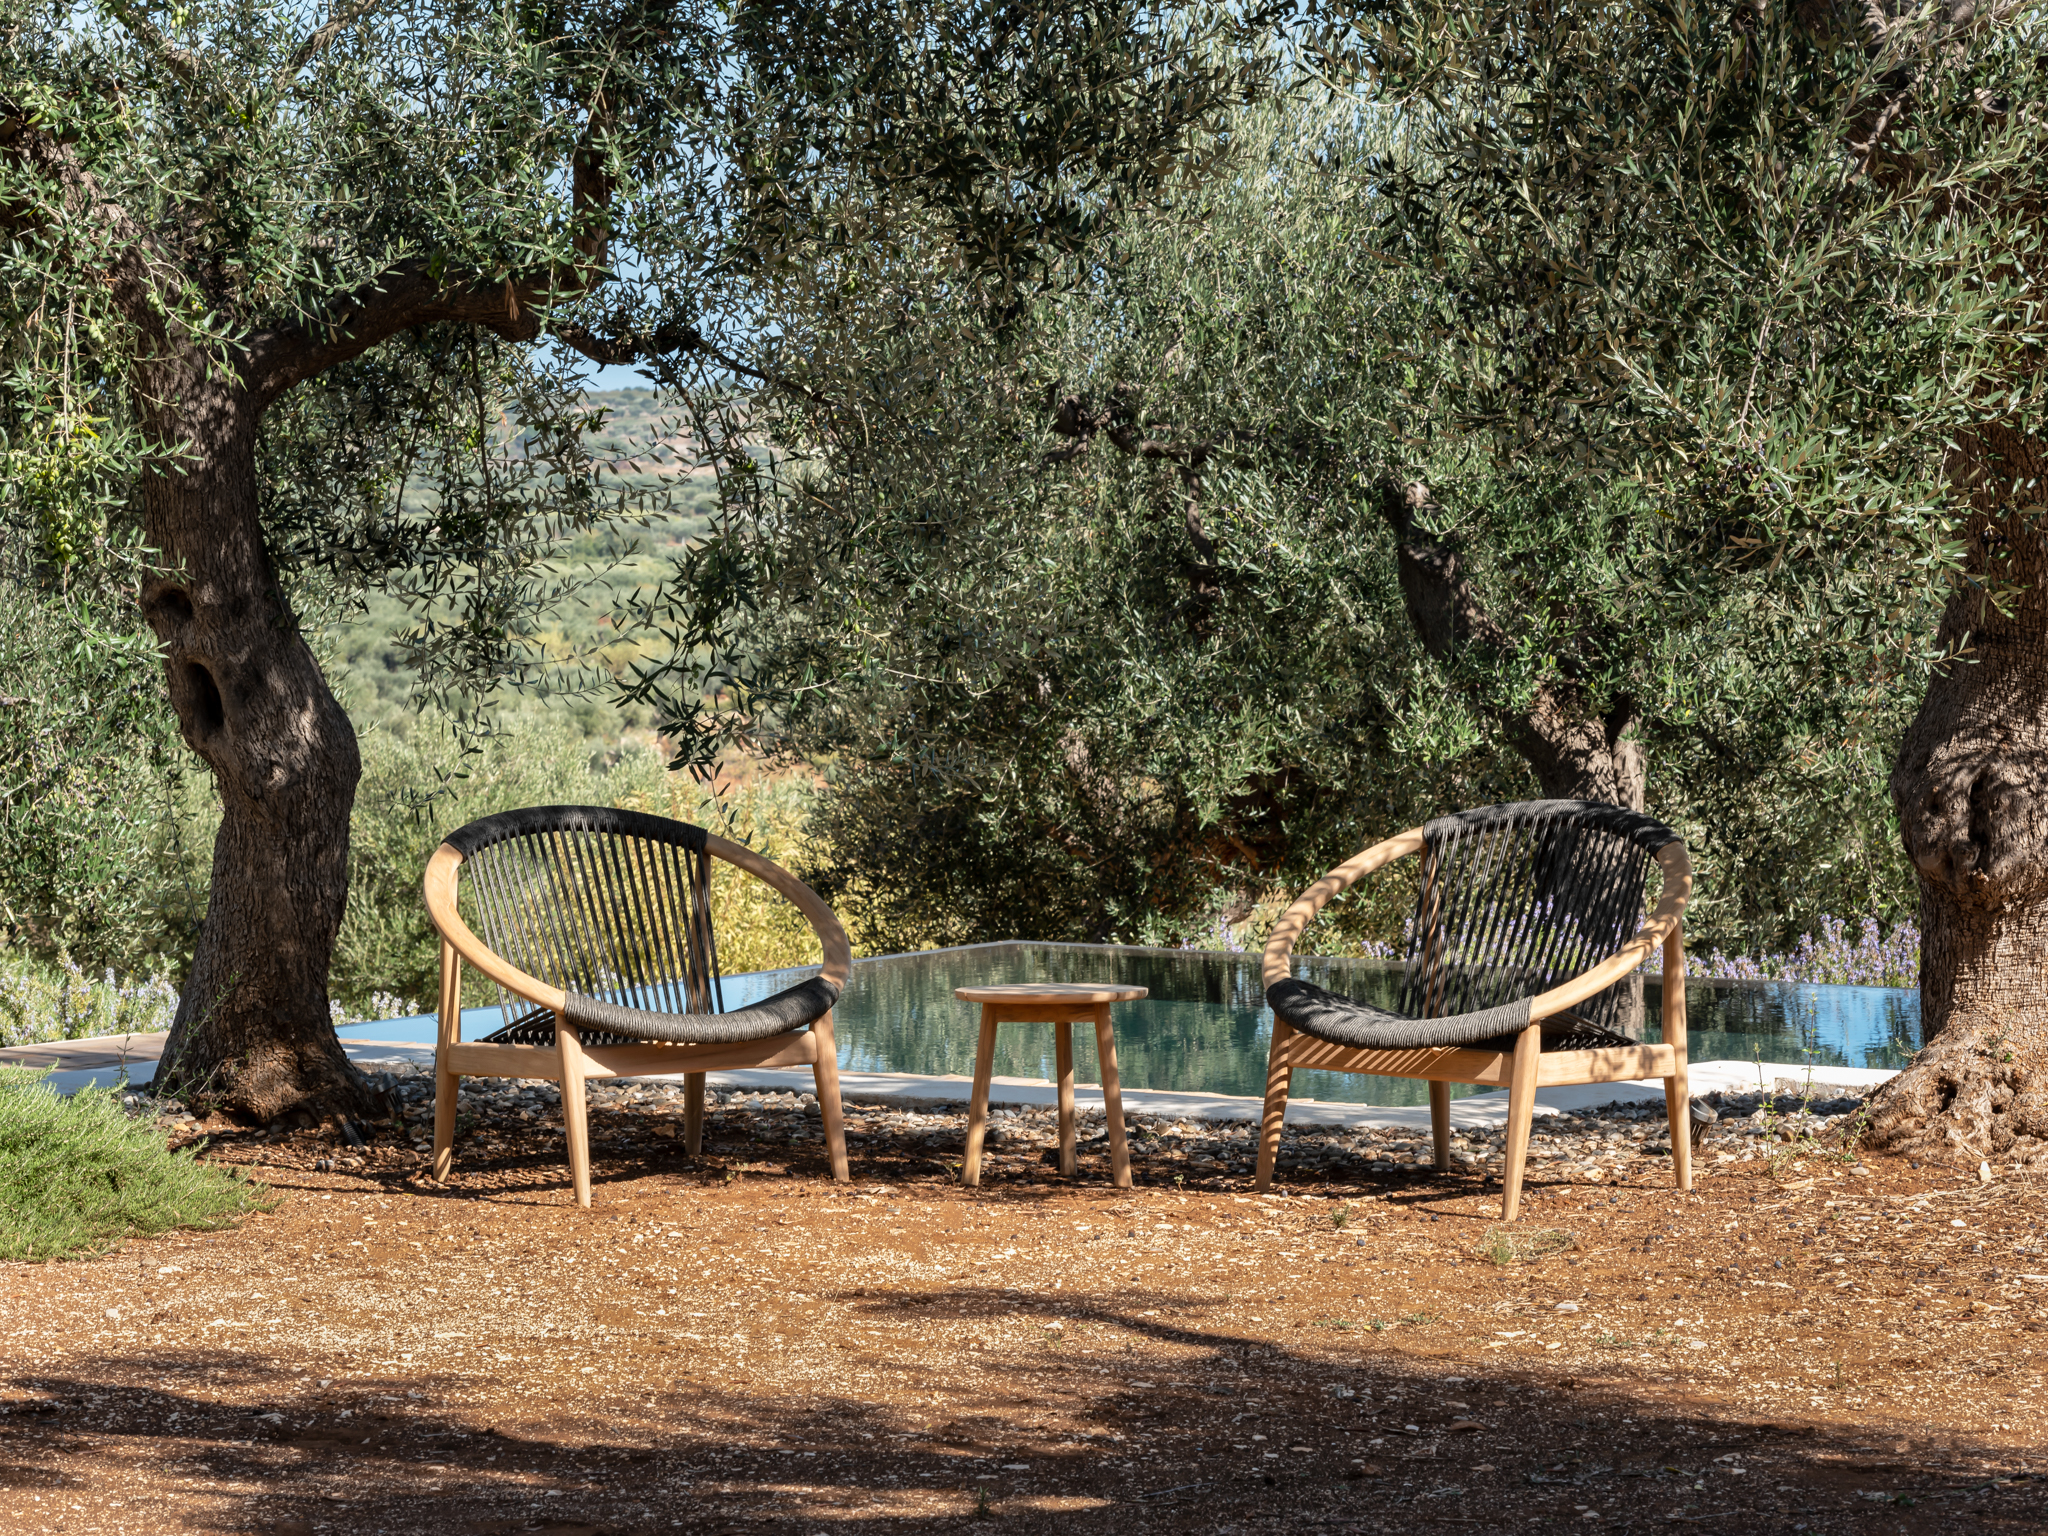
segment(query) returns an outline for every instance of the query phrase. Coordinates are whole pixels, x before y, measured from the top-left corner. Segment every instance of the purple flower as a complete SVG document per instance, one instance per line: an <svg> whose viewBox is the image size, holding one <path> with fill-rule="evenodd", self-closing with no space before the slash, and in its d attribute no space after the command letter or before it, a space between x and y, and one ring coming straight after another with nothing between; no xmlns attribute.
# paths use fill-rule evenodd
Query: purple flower
<svg viewBox="0 0 2048 1536"><path fill-rule="evenodd" d="M1917 986L1921 935L1915 923L1903 920L1886 935L1875 917L1865 917L1853 938L1846 921L1824 913L1819 920L1818 933L1804 934L1790 951L1756 956L1730 956L1716 948L1704 961L1697 953L1688 957L1687 975L1704 979L1779 980L1793 983L1908 988Z"/></svg>

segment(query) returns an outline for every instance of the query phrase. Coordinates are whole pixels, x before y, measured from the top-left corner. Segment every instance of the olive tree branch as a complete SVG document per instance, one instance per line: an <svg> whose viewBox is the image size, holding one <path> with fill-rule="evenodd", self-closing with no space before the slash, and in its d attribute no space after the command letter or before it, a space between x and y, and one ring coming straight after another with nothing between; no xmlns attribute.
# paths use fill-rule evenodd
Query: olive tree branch
<svg viewBox="0 0 2048 1536"><path fill-rule="evenodd" d="M285 325L252 339L249 351L251 384L267 401L303 380L365 352L401 330L420 324L452 322L478 325L514 342L534 341L542 334L541 312L561 300L588 293L608 281L609 209L618 183L607 167L601 138L612 121L601 90L594 96L585 127L570 158L574 263L554 263L541 272L489 282L450 285L432 275L425 260L408 260L362 283L325 318ZM358 16L381 0L352 0ZM347 24L341 11L322 33Z"/></svg>
<svg viewBox="0 0 2048 1536"><path fill-rule="evenodd" d="M0 234L25 233L58 218L76 218L110 234L111 258L98 276L114 307L130 325L159 342L169 340L170 297L178 284L164 281L176 265L125 207L104 193L95 177L85 168L72 144L42 125L20 104L0 95L0 154L45 180L55 194L50 202L0 202Z"/></svg>
<svg viewBox="0 0 2048 1536"><path fill-rule="evenodd" d="M796 396L812 404L830 406L830 400L794 380L753 367L716 346L694 326L663 326L641 338L604 338L583 325L550 326L548 333L580 354L603 366L624 365L688 351L703 356L736 374Z"/></svg>
<svg viewBox="0 0 2048 1536"><path fill-rule="evenodd" d="M206 69L202 57L173 43L155 23L130 0L106 0L108 10L138 42L184 83L196 87L211 87L216 83Z"/></svg>
<svg viewBox="0 0 2048 1536"><path fill-rule="evenodd" d="M327 22L304 40L273 79L269 94L274 97L281 94L294 77L324 51L342 31L377 8L384 0L345 0L330 16Z"/></svg>

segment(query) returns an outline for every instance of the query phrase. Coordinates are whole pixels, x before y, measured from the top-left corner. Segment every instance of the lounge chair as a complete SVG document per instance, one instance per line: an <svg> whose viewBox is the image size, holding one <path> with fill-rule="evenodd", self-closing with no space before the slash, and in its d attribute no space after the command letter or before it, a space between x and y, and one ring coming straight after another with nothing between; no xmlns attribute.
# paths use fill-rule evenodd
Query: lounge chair
<svg viewBox="0 0 2048 1536"><path fill-rule="evenodd" d="M1686 848L1674 832L1645 815L1591 801L1542 801L1486 807L1448 815L1367 849L1316 882L1281 916L1263 953L1266 997L1275 1014L1256 1181L1265 1190L1274 1173L1292 1071L1298 1067L1428 1080L1436 1168L1449 1168L1449 1083L1509 1088L1503 1218L1518 1215L1536 1089L1542 1086L1664 1079L1676 1187L1691 1189L1682 922L1692 882ZM1411 853L1423 856L1399 999L1392 1011L1344 996L1293 975L1293 948L1300 934L1330 900L1365 876ZM1662 1042L1645 1044L1612 1026L1630 1021L1628 977L1661 945L1663 956ZM1647 868L1653 858L1663 875L1655 911L1643 918Z"/></svg>
<svg viewBox="0 0 2048 1536"><path fill-rule="evenodd" d="M834 1179L849 1179L831 1012L850 975L851 950L843 928L823 899L772 861L694 826L638 812L552 805L486 817L451 833L428 862L424 892L430 918L441 936L433 1175L445 1180L451 1167L458 1083L463 1074L558 1080L576 1202L592 1203L584 1082L592 1078L684 1073L686 1148L693 1157L701 1152L705 1073L749 1067L812 1066ZM725 1012L712 916L712 859L766 882L797 906L820 938L823 973L747 1007ZM462 961L495 982L507 1025L479 1042L460 1041ZM484 935L480 939L458 908L458 875L467 872L467 903Z"/></svg>

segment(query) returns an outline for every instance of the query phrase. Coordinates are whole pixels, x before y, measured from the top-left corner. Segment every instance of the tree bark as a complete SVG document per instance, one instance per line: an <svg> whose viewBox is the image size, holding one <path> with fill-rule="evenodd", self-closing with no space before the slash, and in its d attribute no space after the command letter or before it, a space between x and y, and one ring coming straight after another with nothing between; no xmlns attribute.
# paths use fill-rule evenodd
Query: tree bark
<svg viewBox="0 0 2048 1536"><path fill-rule="evenodd" d="M1873 1137L1888 1148L1971 1162L1996 1155L2048 1161L2048 531L2023 504L2036 500L2045 458L2040 440L1996 431L1960 444L1950 468L1973 491L1965 529L1967 577L1947 604L1938 639L1951 660L1938 669L1900 749L1890 782L1904 843L1918 875L1922 937L1920 980L1923 1050L1873 1101Z"/></svg>
<svg viewBox="0 0 2048 1536"><path fill-rule="evenodd" d="M1484 708L1508 742L1530 765L1546 798L1593 800L1641 811L1645 806L1646 766L1641 742L1633 734L1640 715L1634 701L1622 697L1600 711L1585 690L1567 679L1553 678L1539 685L1524 706ZM1382 516L1395 536L1398 570L1407 616L1424 648L1437 662L1449 664L1461 650L1475 647L1505 649L1507 637L1464 578L1456 550L1436 539L1422 518L1433 503L1426 485L1389 482L1382 490Z"/></svg>
<svg viewBox="0 0 2048 1536"><path fill-rule="evenodd" d="M261 400L236 381L207 378L203 362L188 357L181 366L151 368L143 397L172 403L156 426L159 441L184 445L182 455L157 461L139 487L145 532L168 575L150 579L141 595L141 609L162 644L167 681L185 742L213 771L223 811L213 859L210 901L183 996L156 1075L157 1091L268 1123L301 1108L317 1117L375 1114L378 1098L342 1053L329 1013L326 975L346 899L350 816L361 768L354 728L327 686L280 588L259 525L255 447Z"/></svg>

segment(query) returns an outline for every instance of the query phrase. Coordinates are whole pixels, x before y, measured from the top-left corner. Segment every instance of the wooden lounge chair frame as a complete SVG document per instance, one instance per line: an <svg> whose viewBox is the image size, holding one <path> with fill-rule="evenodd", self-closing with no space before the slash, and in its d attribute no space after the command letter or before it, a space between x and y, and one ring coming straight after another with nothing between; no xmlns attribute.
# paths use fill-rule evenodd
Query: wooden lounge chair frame
<svg viewBox="0 0 2048 1536"><path fill-rule="evenodd" d="M636 1042L585 1045L580 1028L567 1016L572 995L563 987L526 973L494 951L475 934L458 910L457 883L465 858L457 832L431 856L424 879L426 909L441 938L435 1089L434 1178L446 1180L451 1170L459 1079L465 1075L558 1081L576 1205L592 1205L585 1082L595 1079L681 1073L685 1075L685 1140L689 1155L701 1154L706 1072L748 1068L811 1066L834 1179L845 1183L849 1177L831 1008L806 1025L762 1038L716 1043ZM702 852L770 885L799 908L820 941L824 961L820 978L837 998L851 974L851 949L844 928L824 900L783 868L740 844L660 818L580 807L545 807L512 815L534 818L561 812L603 822L681 828L701 838ZM465 961L510 995L553 1012L554 1045L461 1041L461 967Z"/></svg>
<svg viewBox="0 0 2048 1536"><path fill-rule="evenodd" d="M1635 936L1598 964L1538 994L1530 1003L1528 1024L1515 1036L1512 1050L1456 1047L1372 1049L1330 1043L1296 1028L1275 1015L1255 1185L1267 1190L1275 1170L1292 1072L1297 1068L1419 1079L1428 1081L1435 1166L1445 1172L1449 1165L1450 1083L1466 1083L1509 1090L1502 1219L1515 1220L1519 1210L1537 1088L1661 1078L1665 1086L1675 1186L1691 1190L1690 1139L1682 914L1691 894L1692 876L1686 848L1675 836L1652 855L1663 874L1660 900ZM1542 1050L1542 1021L1565 1016L1634 971L1662 948L1662 1042L1580 1050ZM1326 904L1366 876L1408 855L1428 853L1427 828L1414 828L1368 848L1309 887L1284 913L1272 931L1263 956L1263 981L1269 989L1293 976L1293 945Z"/></svg>

